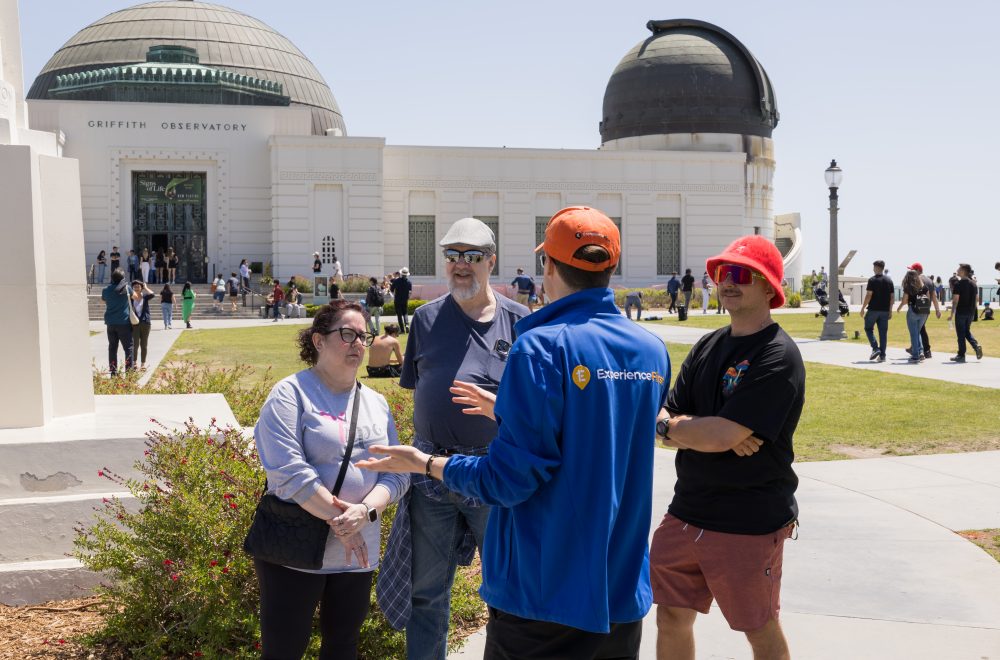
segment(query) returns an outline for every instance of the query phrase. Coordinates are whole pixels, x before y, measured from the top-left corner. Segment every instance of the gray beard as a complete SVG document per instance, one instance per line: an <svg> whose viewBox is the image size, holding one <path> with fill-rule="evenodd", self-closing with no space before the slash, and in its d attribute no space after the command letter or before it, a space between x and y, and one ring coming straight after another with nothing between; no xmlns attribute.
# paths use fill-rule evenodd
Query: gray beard
<svg viewBox="0 0 1000 660"><path fill-rule="evenodd" d="M455 299L463 301L470 300L476 297L481 292L481 285L474 277L471 281L471 285L467 287L460 287L455 285L453 278L449 278L448 283L448 288L450 293Z"/></svg>

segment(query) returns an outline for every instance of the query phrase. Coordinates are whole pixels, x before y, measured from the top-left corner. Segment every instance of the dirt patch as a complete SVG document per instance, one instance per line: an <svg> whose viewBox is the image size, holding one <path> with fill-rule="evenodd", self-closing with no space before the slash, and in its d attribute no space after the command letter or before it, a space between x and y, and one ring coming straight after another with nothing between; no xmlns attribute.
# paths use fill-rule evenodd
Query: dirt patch
<svg viewBox="0 0 1000 660"><path fill-rule="evenodd" d="M175 355L181 356L190 354L196 352L196 349L174 349L173 351Z"/></svg>
<svg viewBox="0 0 1000 660"><path fill-rule="evenodd" d="M985 530L972 530L956 532L961 536L969 540L982 548L989 554L1000 562L1000 529L987 529Z"/></svg>
<svg viewBox="0 0 1000 660"><path fill-rule="evenodd" d="M831 451L853 458L876 458L885 455L885 450L878 448L862 447L842 445L833 445L829 447Z"/></svg>
<svg viewBox="0 0 1000 660"><path fill-rule="evenodd" d="M112 650L100 648L88 649L80 642L80 637L98 630L103 619L97 610L100 600L97 596L80 599L48 602L40 605L17 607L0 606L0 660L44 659L77 660L103 659L118 660L126 657Z"/></svg>

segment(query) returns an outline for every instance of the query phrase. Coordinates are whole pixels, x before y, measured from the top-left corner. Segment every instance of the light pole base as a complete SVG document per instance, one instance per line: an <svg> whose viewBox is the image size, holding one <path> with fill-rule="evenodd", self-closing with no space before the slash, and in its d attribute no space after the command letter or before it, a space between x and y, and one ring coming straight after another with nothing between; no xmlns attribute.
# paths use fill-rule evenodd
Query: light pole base
<svg viewBox="0 0 1000 660"><path fill-rule="evenodd" d="M820 340L841 340L847 338L844 328L844 321L839 315L835 318L831 318L832 315L826 318L820 338Z"/></svg>

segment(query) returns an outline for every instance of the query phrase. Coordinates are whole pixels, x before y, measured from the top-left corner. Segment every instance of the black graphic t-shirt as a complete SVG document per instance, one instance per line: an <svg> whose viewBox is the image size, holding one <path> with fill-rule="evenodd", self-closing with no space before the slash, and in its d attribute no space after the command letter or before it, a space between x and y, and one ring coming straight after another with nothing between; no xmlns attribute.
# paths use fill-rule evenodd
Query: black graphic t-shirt
<svg viewBox="0 0 1000 660"><path fill-rule="evenodd" d="M666 403L670 413L697 416L719 416L749 428L763 443L758 452L751 457L740 457L732 451L707 453L688 449L678 450L675 462L677 474L674 497L668 511L678 519L704 529L736 534L767 534L775 531L797 518L798 509L794 494L799 480L793 470L793 437L804 403L805 369L797 346L775 322L752 336L733 337L728 326L705 336L696 344L684 362Z"/></svg>

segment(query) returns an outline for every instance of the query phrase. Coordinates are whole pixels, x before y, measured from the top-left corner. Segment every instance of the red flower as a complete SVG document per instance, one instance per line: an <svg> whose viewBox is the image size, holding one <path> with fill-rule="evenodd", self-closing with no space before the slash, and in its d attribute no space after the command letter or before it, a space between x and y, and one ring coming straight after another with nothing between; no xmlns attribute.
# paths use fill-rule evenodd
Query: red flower
<svg viewBox="0 0 1000 660"><path fill-rule="evenodd" d="M231 493L225 493L223 496L225 500L231 499L235 497L235 495Z"/></svg>
<svg viewBox="0 0 1000 660"><path fill-rule="evenodd" d="M65 640L63 639L59 639L58 642L58 644L65 644Z"/></svg>
<svg viewBox="0 0 1000 660"><path fill-rule="evenodd" d="M213 567L218 565L218 561L213 559L213 560L210 561L210 566L212 566Z"/></svg>
<svg viewBox="0 0 1000 660"><path fill-rule="evenodd" d="M111 501L107 498L102 498L102 502L106 504L110 502Z"/></svg>
<svg viewBox="0 0 1000 660"><path fill-rule="evenodd" d="M173 561L169 559L165 559L164 561L163 559L163 565L168 567L174 564L174 562Z"/></svg>
<svg viewBox="0 0 1000 660"><path fill-rule="evenodd" d="M182 458L180 462L183 466L183 464L187 464L187 460L186 458Z"/></svg>
<svg viewBox="0 0 1000 660"><path fill-rule="evenodd" d="M261 649L261 643L258 641L257 640L254 644L255 649L257 649L257 650Z"/></svg>
<svg viewBox="0 0 1000 660"><path fill-rule="evenodd" d="M177 581L179 579L179 575L176 573L171 573L170 575L170 579L173 581Z"/></svg>
<svg viewBox="0 0 1000 660"><path fill-rule="evenodd" d="M224 566L222 570L223 573L227 574L230 572L230 568L228 566Z"/></svg>
<svg viewBox="0 0 1000 660"><path fill-rule="evenodd" d="M237 508L237 504L233 502L231 502L230 501L229 506L231 509L235 509Z"/></svg>
<svg viewBox="0 0 1000 660"><path fill-rule="evenodd" d="M195 651L193 655L196 657L203 657L203 653L199 651Z"/></svg>

